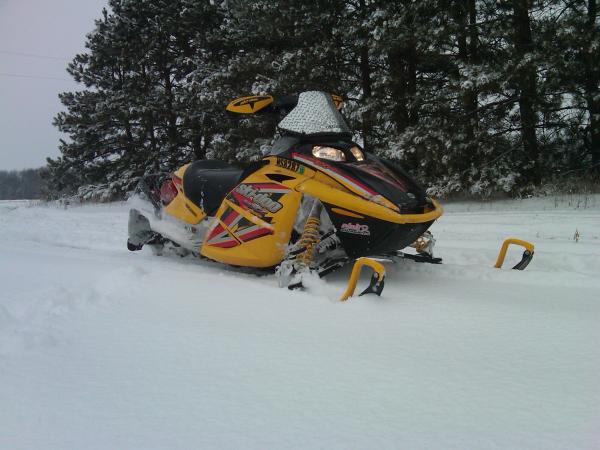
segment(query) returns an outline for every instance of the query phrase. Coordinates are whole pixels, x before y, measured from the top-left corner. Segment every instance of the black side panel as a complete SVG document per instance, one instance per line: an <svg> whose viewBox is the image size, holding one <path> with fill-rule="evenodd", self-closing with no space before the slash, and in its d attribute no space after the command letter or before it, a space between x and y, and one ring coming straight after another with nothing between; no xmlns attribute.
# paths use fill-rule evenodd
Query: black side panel
<svg viewBox="0 0 600 450"><path fill-rule="evenodd" d="M426 199L426 189L422 186L414 179L398 164L390 160L381 158L380 162L393 171L405 181L409 186L409 192L413 193L417 198L420 204L424 204Z"/></svg>
<svg viewBox="0 0 600 450"><path fill-rule="evenodd" d="M407 186L406 192L405 192L383 179L374 176L359 169L360 166L355 167L351 165L346 165L343 169L355 178L366 184L378 193L386 198L399 207L402 213L421 213L425 204L425 194L421 191L415 191L412 187L411 180L400 176L401 182Z"/></svg>
<svg viewBox="0 0 600 450"><path fill-rule="evenodd" d="M354 258L362 256L375 256L403 249L412 243L432 225L433 221L416 224L395 224L370 217L361 219L340 215L331 210L331 204L325 206L332 221L337 230L337 235L340 239L343 247L349 257Z"/></svg>

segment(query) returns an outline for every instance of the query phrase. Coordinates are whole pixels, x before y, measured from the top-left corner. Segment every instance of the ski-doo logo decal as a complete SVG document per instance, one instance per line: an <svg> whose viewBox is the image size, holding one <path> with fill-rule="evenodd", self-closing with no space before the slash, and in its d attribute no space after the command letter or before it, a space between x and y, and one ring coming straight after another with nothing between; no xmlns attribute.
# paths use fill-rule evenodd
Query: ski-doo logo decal
<svg viewBox="0 0 600 450"><path fill-rule="evenodd" d="M309 156L296 153L293 153L292 156L294 159L311 166L316 167L320 170L338 181L348 185L367 199L371 199L371 197L378 195L378 193L364 184L342 172L342 171L318 159Z"/></svg>
<svg viewBox="0 0 600 450"><path fill-rule="evenodd" d="M341 232L345 233L361 235L370 236L370 231L368 225L361 224L343 223L341 226Z"/></svg>
<svg viewBox="0 0 600 450"><path fill-rule="evenodd" d="M292 160L287 159L283 158L277 157L276 161L276 165L285 169L293 171L302 174L304 173L304 166Z"/></svg>
<svg viewBox="0 0 600 450"><path fill-rule="evenodd" d="M291 190L280 185L268 183L250 183L239 185L230 193L240 206L248 208L262 215L268 212L276 213L284 206L271 196L278 194L277 198L282 194L288 193Z"/></svg>

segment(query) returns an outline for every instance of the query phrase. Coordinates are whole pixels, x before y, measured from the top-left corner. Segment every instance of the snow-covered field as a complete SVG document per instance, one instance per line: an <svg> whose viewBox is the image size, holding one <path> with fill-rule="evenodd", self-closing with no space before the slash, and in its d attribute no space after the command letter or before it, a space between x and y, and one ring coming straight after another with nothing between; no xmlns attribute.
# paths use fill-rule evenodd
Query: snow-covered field
<svg viewBox="0 0 600 450"><path fill-rule="evenodd" d="M389 268L383 297L355 297L344 303L334 301L343 289L346 272L312 284L308 292L292 292L278 288L274 278L235 273L216 265L185 258L154 256L149 250L130 254L125 248L127 208L124 204L76 207L66 210L50 206L28 206L27 202L0 202L0 449L350 449L600 449L600 197L588 197L488 203L460 203L447 206L446 213L432 229L438 240L436 251L446 264L435 266L405 262ZM526 271L511 271L508 267L520 260L521 248L511 250L505 270L492 269L500 242L510 235L533 241L537 254ZM579 243L572 240L577 229L581 236Z"/></svg>

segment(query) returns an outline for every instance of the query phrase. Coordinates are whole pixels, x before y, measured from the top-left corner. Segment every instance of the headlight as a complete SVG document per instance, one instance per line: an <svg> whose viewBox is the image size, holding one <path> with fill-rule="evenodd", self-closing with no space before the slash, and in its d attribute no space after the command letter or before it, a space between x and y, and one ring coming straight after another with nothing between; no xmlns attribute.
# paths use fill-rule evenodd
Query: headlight
<svg viewBox="0 0 600 450"><path fill-rule="evenodd" d="M314 146L312 150L312 155L318 158L323 159L340 162L346 161L346 158L344 152L336 148L319 146Z"/></svg>
<svg viewBox="0 0 600 450"><path fill-rule="evenodd" d="M356 146L355 146L350 149L350 150L353 155L357 161L363 161L364 159L364 155L361 149Z"/></svg>

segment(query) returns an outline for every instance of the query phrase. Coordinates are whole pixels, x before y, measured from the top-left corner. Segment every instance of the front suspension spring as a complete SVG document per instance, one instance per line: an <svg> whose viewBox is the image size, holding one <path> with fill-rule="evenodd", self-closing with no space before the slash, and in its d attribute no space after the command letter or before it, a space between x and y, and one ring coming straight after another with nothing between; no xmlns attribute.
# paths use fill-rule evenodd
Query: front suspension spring
<svg viewBox="0 0 600 450"><path fill-rule="evenodd" d="M320 239L320 218L322 206L321 206L320 202L315 202L311 210L311 212L305 223L303 230L297 245L300 248L304 248L305 250L296 256L296 261L301 264L308 266L312 263L313 259L315 245L319 243Z"/></svg>

